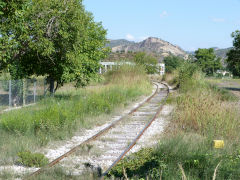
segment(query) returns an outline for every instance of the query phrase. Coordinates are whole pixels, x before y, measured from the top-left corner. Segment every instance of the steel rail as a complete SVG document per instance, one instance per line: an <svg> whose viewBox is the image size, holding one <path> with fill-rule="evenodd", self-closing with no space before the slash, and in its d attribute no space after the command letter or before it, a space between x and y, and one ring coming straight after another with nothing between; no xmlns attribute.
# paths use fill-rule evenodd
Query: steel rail
<svg viewBox="0 0 240 180"><path fill-rule="evenodd" d="M158 109L155 115L154 116L145 126L137 136L127 148L122 153L112 164L102 175L100 178L100 180L104 180L104 176L106 176L113 167L117 165L126 154L134 147L137 142L141 137L144 133L150 126L153 122L158 116L163 108L163 107L166 102L167 98L169 94L169 89L168 85L167 85L163 83L160 83L167 87L167 95L164 99L162 104L161 105Z"/></svg>
<svg viewBox="0 0 240 180"><path fill-rule="evenodd" d="M59 157L55 159L51 162L45 166L27 176L28 177L26 177L22 179L27 180L43 172L47 169L54 166L54 165L58 163L63 159L68 156L77 151L77 149L86 144L94 140L102 135L107 132L121 121L126 117L134 113L135 112L146 103L148 102L157 94L159 87L157 83L153 83L156 87L156 89L154 93L143 102L136 107L131 110L130 112L123 116L119 119L115 121L111 124L86 140L73 148Z"/></svg>

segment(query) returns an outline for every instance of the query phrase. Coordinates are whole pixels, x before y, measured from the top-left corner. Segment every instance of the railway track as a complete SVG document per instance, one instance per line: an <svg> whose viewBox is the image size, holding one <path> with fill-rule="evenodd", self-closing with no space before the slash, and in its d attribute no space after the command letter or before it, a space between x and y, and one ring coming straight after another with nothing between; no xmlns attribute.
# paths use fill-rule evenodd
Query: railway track
<svg viewBox="0 0 240 180"><path fill-rule="evenodd" d="M167 85L162 83L154 83L156 87L155 92L145 101L135 108L131 110L128 114L115 121L107 127L102 130L85 141L75 147L66 153L52 161L46 166L29 175L24 179L30 179L45 171L47 169L61 162L61 165L67 168L73 174L80 175L85 169L86 171L86 166L97 169L99 170L101 175L100 179L104 179L104 176L107 175L110 170L131 150L147 129L157 117L161 111L169 92L169 89ZM89 153L90 149L95 149L93 153ZM87 148L87 153L82 150Z"/></svg>

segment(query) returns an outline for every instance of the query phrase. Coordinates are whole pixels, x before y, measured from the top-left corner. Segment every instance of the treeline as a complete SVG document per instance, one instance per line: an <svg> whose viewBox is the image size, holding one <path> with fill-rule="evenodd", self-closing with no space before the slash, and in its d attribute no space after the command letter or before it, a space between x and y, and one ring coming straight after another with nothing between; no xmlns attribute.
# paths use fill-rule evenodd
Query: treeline
<svg viewBox="0 0 240 180"><path fill-rule="evenodd" d="M185 62L187 62L192 63L197 65L199 69L201 69L206 75L211 76L215 75L218 69L219 70L227 70L231 72L234 76L240 76L240 31L237 31L232 33L232 37L234 38L233 43L233 48L228 51L226 60L227 66L225 67L224 68L221 62L221 58L217 57L215 53L213 48L206 49L202 49L200 48L196 50L193 56L189 56L189 59L186 60L180 57L174 56L169 56L163 59L166 67L166 72L170 73L172 72L179 67Z"/></svg>
<svg viewBox="0 0 240 180"><path fill-rule="evenodd" d="M202 70L205 74L209 76L213 76L216 71L222 69L223 67L220 61L221 61L221 59L215 55L213 47L209 49L200 49L196 50L194 56L193 56L186 60L180 57L174 56L169 56L163 59L166 67L166 72L170 73L177 69L178 67L182 66L182 64L186 62L195 64L198 68Z"/></svg>

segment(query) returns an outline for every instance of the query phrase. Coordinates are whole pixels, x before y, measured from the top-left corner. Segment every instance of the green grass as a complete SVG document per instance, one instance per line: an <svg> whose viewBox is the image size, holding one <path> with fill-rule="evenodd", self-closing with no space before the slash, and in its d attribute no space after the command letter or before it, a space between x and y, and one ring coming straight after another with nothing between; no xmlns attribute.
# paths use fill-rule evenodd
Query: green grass
<svg viewBox="0 0 240 180"><path fill-rule="evenodd" d="M129 178L136 179L182 179L183 171L186 175L187 179L196 180L209 179L213 179L214 171L217 165L219 164L216 175L218 179L239 179L240 175L240 146L239 142L240 133L239 129L240 125L240 117L239 108L237 104L238 98L227 90L221 89L216 86L209 83L198 69L193 64L185 64L172 74L165 75L164 79L179 88L177 91L169 96L167 103L176 106L171 119L165 135L160 139L160 143L155 147L151 149L144 149L124 159L110 172L110 176L120 177L124 177L123 168L124 168ZM222 149L213 149L213 140L224 140L226 146ZM184 168L182 171L180 167Z"/></svg>
<svg viewBox="0 0 240 180"><path fill-rule="evenodd" d="M238 179L240 175L240 151L236 149L233 150L228 148L222 149L213 149L212 146L211 140L204 138L200 136L191 134L192 135L179 135L178 136L166 137L162 140L160 142L157 147L148 149L143 149L140 151L131 155L120 162L117 166L113 168L109 174L109 176L119 177L123 177L123 168L124 168L128 177L135 180L148 177L150 179L159 180L160 178L165 179L182 179L182 173L179 167L180 163L183 168L187 178L193 180L205 180L212 179L216 166L221 162L217 171L217 179Z"/></svg>
<svg viewBox="0 0 240 180"><path fill-rule="evenodd" d="M18 163L20 163L22 165L29 167L42 167L48 164L49 162L49 161L43 154L39 153L32 153L29 151L22 151L24 152L19 152L18 155Z"/></svg>
<svg viewBox="0 0 240 180"><path fill-rule="evenodd" d="M35 180L94 180L99 179L97 172L85 172L84 174L78 175L73 175L65 170L64 168L57 166L55 167L54 167L49 170L44 172L37 176L33 178L30 179Z"/></svg>
<svg viewBox="0 0 240 180"><path fill-rule="evenodd" d="M60 92L53 98L47 98L38 103L37 105L8 112L1 114L0 119L0 129L1 133L0 138L0 164L7 164L11 162L16 162L17 153L21 151L34 151L40 147L46 145L49 141L63 139L73 135L75 131L84 128L89 128L100 123L94 121L96 116L97 117L104 114L110 114L118 107L127 105L129 102L134 101L141 96L149 94L151 91L152 86L149 81L143 70L127 66L107 74L103 83L84 89L67 92Z"/></svg>

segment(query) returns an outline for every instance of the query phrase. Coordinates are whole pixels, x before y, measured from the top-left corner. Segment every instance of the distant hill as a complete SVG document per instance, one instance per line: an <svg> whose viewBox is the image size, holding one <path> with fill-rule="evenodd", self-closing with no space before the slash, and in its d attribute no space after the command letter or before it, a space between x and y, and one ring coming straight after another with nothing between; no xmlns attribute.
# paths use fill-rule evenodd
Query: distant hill
<svg viewBox="0 0 240 180"><path fill-rule="evenodd" d="M233 48L218 49L220 48L214 48L215 52L215 54L219 57L223 59L226 59L227 57L227 52Z"/></svg>
<svg viewBox="0 0 240 180"><path fill-rule="evenodd" d="M153 55L154 56L161 62L164 58L165 57L171 55L180 56L186 59L188 56L188 54L178 46L172 44L168 42L158 38L152 37L150 37L140 42L136 42L124 40L125 39L115 40L110 40L109 44L106 45L112 49L112 53L118 53L118 55L121 51L121 57L124 58L124 54L128 54L129 57L132 57L129 54L133 54L136 52L143 51Z"/></svg>
<svg viewBox="0 0 240 180"><path fill-rule="evenodd" d="M117 40L109 40L109 43L106 45L111 48L118 46L122 46L120 45L124 46L131 45L135 43L136 42L126 40L124 39L121 39Z"/></svg>

